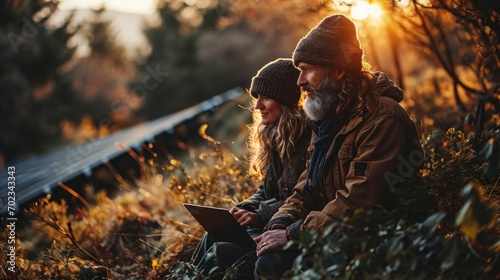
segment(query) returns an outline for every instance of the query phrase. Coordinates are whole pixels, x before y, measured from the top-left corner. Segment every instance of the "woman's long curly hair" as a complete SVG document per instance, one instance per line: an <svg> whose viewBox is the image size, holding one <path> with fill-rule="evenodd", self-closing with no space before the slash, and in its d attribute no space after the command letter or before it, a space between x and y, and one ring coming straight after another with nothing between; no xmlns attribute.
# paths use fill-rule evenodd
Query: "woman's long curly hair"
<svg viewBox="0 0 500 280"><path fill-rule="evenodd" d="M266 125L261 124L261 115L259 111L254 108L258 99L252 99L251 107L253 123L248 126L250 135L246 142L250 153L249 158L250 162L248 172L249 176L254 176L262 180L266 174L266 168L269 164L275 151L279 154L281 161L285 162L290 159L292 154L294 153L296 140L300 138L307 130L308 125L302 109L302 98L299 102L299 106L294 108L282 105L282 113L276 122Z"/></svg>
<svg viewBox="0 0 500 280"><path fill-rule="evenodd" d="M338 82L340 85L340 90L338 93L337 100L334 104L335 108L333 108L339 117L346 118L350 116L348 115L358 111L365 110L369 111L377 105L379 100L379 93L372 90L372 85L371 80L373 77L373 73L370 66L367 62L363 62L363 67L361 71L357 70L345 70L345 74ZM326 70L331 79L333 77L331 68Z"/></svg>

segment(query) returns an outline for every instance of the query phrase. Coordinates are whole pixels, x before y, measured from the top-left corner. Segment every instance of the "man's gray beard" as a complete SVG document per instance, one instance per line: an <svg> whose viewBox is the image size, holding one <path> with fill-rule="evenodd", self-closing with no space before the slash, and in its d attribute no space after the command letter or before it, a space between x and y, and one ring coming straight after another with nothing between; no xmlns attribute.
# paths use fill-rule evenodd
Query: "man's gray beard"
<svg viewBox="0 0 500 280"><path fill-rule="evenodd" d="M324 118L331 112L333 103L338 87L336 83L327 77L324 82L323 82L315 89L309 86L304 86L304 90L308 91L313 92L313 95L308 95L304 102L304 110L308 118L314 121L320 120Z"/></svg>

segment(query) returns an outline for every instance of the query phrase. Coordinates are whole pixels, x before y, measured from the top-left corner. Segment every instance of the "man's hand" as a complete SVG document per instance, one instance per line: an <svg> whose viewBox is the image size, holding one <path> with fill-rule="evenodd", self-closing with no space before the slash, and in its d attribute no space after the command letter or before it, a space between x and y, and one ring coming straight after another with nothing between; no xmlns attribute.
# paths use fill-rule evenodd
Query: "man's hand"
<svg viewBox="0 0 500 280"><path fill-rule="evenodd" d="M259 227L263 224L262 223L257 213L251 212L242 208L238 207L232 207L229 211L233 216L240 224L242 226L252 226Z"/></svg>
<svg viewBox="0 0 500 280"><path fill-rule="evenodd" d="M272 230L264 232L263 234L255 238L254 240L257 244L256 252L258 257L269 251L276 251L282 249L286 245L288 241L286 235L286 230L282 229L275 229L277 230Z"/></svg>

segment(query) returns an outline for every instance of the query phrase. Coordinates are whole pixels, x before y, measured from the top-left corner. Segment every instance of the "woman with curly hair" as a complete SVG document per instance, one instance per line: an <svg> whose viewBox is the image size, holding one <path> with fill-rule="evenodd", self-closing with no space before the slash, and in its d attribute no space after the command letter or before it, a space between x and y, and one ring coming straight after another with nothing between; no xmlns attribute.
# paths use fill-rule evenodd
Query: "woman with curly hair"
<svg viewBox="0 0 500 280"><path fill-rule="evenodd" d="M311 136L311 132L303 112L301 102L301 91L297 84L299 72L293 65L291 59L278 59L265 65L252 80L249 92L252 97L251 107L253 120L252 124L248 126L250 135L247 142L250 153L249 175L254 176L262 181L254 195L228 210L241 225L247 227L251 236L257 236L273 215L290 195L301 173L305 170ZM243 257L248 259L243 265L249 269L239 268L241 278L247 277L252 279L255 254L252 248L247 248L231 243L213 242L208 234L204 235L193 256L193 263L200 272L211 277L223 276L225 270Z"/></svg>

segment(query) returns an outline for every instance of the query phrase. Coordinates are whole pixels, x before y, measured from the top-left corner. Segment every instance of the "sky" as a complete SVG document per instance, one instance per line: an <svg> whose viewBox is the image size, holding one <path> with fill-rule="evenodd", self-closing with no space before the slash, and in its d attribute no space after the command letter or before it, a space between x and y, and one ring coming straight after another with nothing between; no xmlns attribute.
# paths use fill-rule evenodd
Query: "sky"
<svg viewBox="0 0 500 280"><path fill-rule="evenodd" d="M128 13L145 14L152 14L155 9L156 0L62 0L60 3L59 8L63 10L70 9L80 9L97 8L101 7L104 2L106 9L116 11L124 12Z"/></svg>

